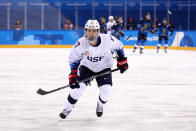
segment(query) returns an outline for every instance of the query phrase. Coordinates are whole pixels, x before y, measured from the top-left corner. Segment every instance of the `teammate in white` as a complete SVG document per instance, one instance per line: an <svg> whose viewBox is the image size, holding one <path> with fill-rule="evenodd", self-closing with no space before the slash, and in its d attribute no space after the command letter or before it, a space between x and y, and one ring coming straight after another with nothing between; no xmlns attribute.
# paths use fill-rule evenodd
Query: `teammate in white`
<svg viewBox="0 0 196 131"><path fill-rule="evenodd" d="M118 55L117 62L117 66L120 70L121 74L122 73L128 69L127 59L124 55L123 44L119 40L112 36L107 34L99 34L100 25L99 24L97 20L88 20L86 24L85 25L85 35L81 38L78 41L73 47L70 54L69 59L69 63L71 68L71 72L69 76L69 82L70 86L72 89L66 101L64 111L58 115L63 119L65 119L70 112L71 112L74 105L82 94L83 94L86 88L86 87L89 83L89 81L77 84L76 80L82 81L80 80L82 80L90 77L99 73L110 71L113 65L113 58L111 53L111 49L116 51ZM109 99L111 95L112 78L112 74L107 74L96 78L97 83L100 90L99 99L97 103L97 106L96 113L98 117L101 117L103 113L103 107L105 104Z"/></svg>
<svg viewBox="0 0 196 131"><path fill-rule="evenodd" d="M115 23L114 18L113 16L109 16L108 19L109 21L107 23L107 34L109 34L109 36L112 32L112 27L114 23Z"/></svg>

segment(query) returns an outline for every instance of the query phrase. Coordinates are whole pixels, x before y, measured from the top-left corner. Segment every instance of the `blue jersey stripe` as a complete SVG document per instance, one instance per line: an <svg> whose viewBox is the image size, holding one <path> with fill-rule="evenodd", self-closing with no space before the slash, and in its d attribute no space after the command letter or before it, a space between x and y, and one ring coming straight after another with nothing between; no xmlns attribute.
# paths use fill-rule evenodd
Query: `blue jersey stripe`
<svg viewBox="0 0 196 131"><path fill-rule="evenodd" d="M82 59L78 60L70 64L71 71L72 70L78 69L78 65L79 66Z"/></svg>

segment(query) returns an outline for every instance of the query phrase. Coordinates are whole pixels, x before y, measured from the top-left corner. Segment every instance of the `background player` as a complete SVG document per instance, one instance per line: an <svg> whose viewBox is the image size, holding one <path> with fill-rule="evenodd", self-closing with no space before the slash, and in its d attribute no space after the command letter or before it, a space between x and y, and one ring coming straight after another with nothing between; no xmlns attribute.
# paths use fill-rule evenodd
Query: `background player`
<svg viewBox="0 0 196 131"><path fill-rule="evenodd" d="M96 74L105 72L110 71L113 65L113 58L111 53L111 49L116 51L118 55L117 62L117 66L120 70L121 74L122 73L128 69L127 59L124 55L123 45L121 41L118 40L114 37L110 35L106 34L99 34L100 25L99 24L97 20L88 20L85 25L85 35L81 38L78 41L73 47L70 54L69 59L70 66L71 68L71 72L69 76L69 82L70 86L72 89L66 101L64 110L63 111L59 116L63 119L65 119L70 112L71 112L74 105L82 94L83 94L86 88L86 87L89 83L89 81L81 83L78 84L76 81L79 80L79 81L90 77ZM100 92L99 97L97 104L96 113L98 117L101 117L103 113L103 107L105 104L109 99L111 95L112 79L112 75L110 74L106 74L106 75L98 77L96 79Z"/></svg>
<svg viewBox="0 0 196 131"><path fill-rule="evenodd" d="M153 28L154 30L153 26L154 26L151 21L151 17L149 11L147 14L146 12L145 19L141 19L139 22L138 27L138 39L134 47L133 53L135 53L135 52L137 48L139 44L140 46L140 51L141 55L143 53L144 45L147 39L148 32L154 33Z"/></svg>
<svg viewBox="0 0 196 131"><path fill-rule="evenodd" d="M114 18L113 16L109 16L108 19L109 21L107 23L107 34L111 34L112 30L112 27L114 23L115 23Z"/></svg>
<svg viewBox="0 0 196 131"><path fill-rule="evenodd" d="M106 19L105 17L100 17L100 33L102 33L106 34L107 32Z"/></svg>
<svg viewBox="0 0 196 131"><path fill-rule="evenodd" d="M124 37L124 33L120 30L122 30L122 24L123 22L122 17L118 16L116 16L116 20L113 25L112 28L113 30L111 34L116 37L116 38L120 40L120 36L123 37Z"/></svg>
<svg viewBox="0 0 196 131"><path fill-rule="evenodd" d="M159 50L161 46L161 45L163 38L165 42L165 48L164 49L165 53L167 53L168 41L168 32L170 31L171 32L170 37L173 35L173 31L174 29L172 25L171 27L170 23L169 25L166 18L163 18L162 23L159 23L157 29L158 27L159 39L159 43L157 45L157 53L159 53Z"/></svg>

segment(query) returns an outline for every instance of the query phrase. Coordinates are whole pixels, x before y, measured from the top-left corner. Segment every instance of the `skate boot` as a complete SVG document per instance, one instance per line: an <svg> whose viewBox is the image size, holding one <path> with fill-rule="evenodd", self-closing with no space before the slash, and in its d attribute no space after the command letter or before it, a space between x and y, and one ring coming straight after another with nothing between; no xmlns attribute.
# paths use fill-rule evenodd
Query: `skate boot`
<svg viewBox="0 0 196 131"><path fill-rule="evenodd" d="M134 54L136 50L134 48L133 52Z"/></svg>
<svg viewBox="0 0 196 131"><path fill-rule="evenodd" d="M164 52L167 53L167 49L164 49Z"/></svg>
<svg viewBox="0 0 196 131"><path fill-rule="evenodd" d="M159 53L159 49L157 49L157 55Z"/></svg>
<svg viewBox="0 0 196 131"><path fill-rule="evenodd" d="M143 54L143 52L144 51L140 50L140 54Z"/></svg>
<svg viewBox="0 0 196 131"><path fill-rule="evenodd" d="M59 114L59 116L63 119L64 119L68 116L71 111L72 110L69 111L65 109L64 109L62 113Z"/></svg>
<svg viewBox="0 0 196 131"><path fill-rule="evenodd" d="M103 107L102 107L97 103L96 113L97 117L101 117L103 114Z"/></svg>

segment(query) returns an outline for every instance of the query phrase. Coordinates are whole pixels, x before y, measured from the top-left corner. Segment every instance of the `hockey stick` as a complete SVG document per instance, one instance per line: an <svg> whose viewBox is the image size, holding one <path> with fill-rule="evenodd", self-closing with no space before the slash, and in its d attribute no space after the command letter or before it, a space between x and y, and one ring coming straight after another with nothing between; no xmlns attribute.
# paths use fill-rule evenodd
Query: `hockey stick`
<svg viewBox="0 0 196 131"><path fill-rule="evenodd" d="M132 35L127 36L129 37L125 36L124 35L125 40L129 41L132 36Z"/></svg>
<svg viewBox="0 0 196 131"><path fill-rule="evenodd" d="M129 41L132 36L133 35L125 36L123 32L119 30L119 31L115 33L115 36L118 37L118 36L122 37L126 40Z"/></svg>
<svg viewBox="0 0 196 131"><path fill-rule="evenodd" d="M77 81L77 83L86 82L84 81L93 80L91 79L96 78L104 75L109 74L116 71L120 70L121 69L118 68L114 69L110 71L105 72L100 74L95 75L86 79L79 81ZM53 92L55 92L59 90L64 89L70 86L69 84L64 86L63 86L56 89L54 89L50 91L46 91L41 89L41 88L37 90L37 93L40 95L44 95L49 94Z"/></svg>
<svg viewBox="0 0 196 131"><path fill-rule="evenodd" d="M169 9L167 12L168 13L167 20L168 24L169 22L170 18L172 14L172 13Z"/></svg>
<svg viewBox="0 0 196 131"><path fill-rule="evenodd" d="M168 11L168 14L171 15L172 15L172 13L169 9Z"/></svg>
<svg viewBox="0 0 196 131"><path fill-rule="evenodd" d="M167 24L171 26L170 19L171 21L172 12L169 10L167 11L168 15L167 20ZM172 37L173 33L174 32L170 33L169 37Z"/></svg>

